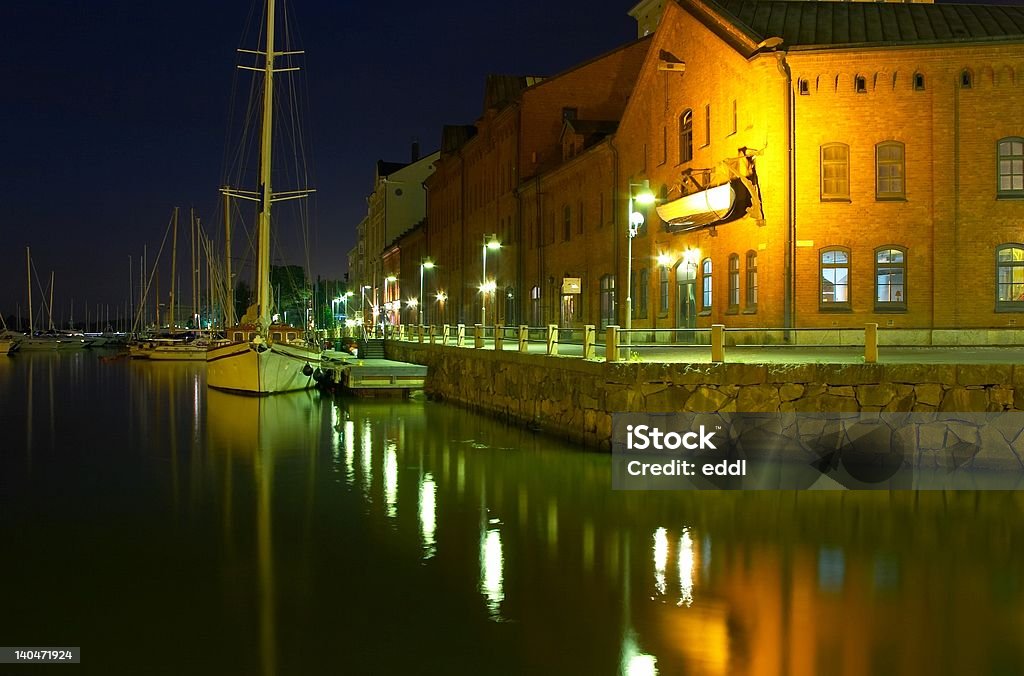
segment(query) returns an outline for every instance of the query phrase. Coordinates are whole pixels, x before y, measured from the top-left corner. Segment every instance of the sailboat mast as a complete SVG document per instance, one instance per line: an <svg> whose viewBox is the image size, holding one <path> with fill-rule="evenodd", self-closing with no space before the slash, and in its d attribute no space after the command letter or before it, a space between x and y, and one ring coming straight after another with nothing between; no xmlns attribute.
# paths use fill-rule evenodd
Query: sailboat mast
<svg viewBox="0 0 1024 676"><path fill-rule="evenodd" d="M265 76L262 117L260 188L261 195L258 234L258 263L257 276L259 308L259 321L264 333L270 324L270 221L272 193L271 182L271 161L273 118L273 81L275 53L275 0L267 0L267 28L264 72Z"/></svg>
<svg viewBox="0 0 1024 676"><path fill-rule="evenodd" d="M34 314L32 302L31 266L30 247L26 246L27 281L28 283L28 308L30 317L29 330L28 335L34 335Z"/></svg>
<svg viewBox="0 0 1024 676"><path fill-rule="evenodd" d="M225 285L226 289L225 302L225 327L234 326L235 322L234 315L234 298L231 269L231 225L230 221L231 213L231 195L224 193L224 200L225 245Z"/></svg>
<svg viewBox="0 0 1024 676"><path fill-rule="evenodd" d="M53 299L54 275L54 271L51 271L51 275L49 295L49 301L47 309L48 313L48 331L54 331L52 307Z"/></svg>
<svg viewBox="0 0 1024 676"><path fill-rule="evenodd" d="M175 206L173 214L173 233L171 279L171 288L169 302L169 326L172 333L175 331L175 295L176 287L175 283L176 277L176 260L177 242L178 220L179 209Z"/></svg>

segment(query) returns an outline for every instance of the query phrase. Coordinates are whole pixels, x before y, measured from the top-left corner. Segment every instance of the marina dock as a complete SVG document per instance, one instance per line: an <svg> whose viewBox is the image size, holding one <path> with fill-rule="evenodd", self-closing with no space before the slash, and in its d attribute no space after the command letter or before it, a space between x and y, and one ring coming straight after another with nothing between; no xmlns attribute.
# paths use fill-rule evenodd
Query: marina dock
<svg viewBox="0 0 1024 676"><path fill-rule="evenodd" d="M418 391L424 388L427 372L426 366L391 360L384 358L359 358L345 352L329 350L323 353L320 366L322 375L318 382L320 386L335 390L339 389L363 396L407 395L410 391Z"/></svg>

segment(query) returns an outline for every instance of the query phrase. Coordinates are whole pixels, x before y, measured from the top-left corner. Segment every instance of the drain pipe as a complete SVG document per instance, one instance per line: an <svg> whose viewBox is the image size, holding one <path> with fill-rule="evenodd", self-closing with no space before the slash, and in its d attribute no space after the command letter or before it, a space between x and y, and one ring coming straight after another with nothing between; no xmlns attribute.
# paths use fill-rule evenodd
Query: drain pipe
<svg viewBox="0 0 1024 676"><path fill-rule="evenodd" d="M786 330L784 334L787 343L792 339L790 329L795 328L795 273L796 239L795 128L795 105L791 70L786 58L788 54L784 51L776 51L775 55L779 72L784 77L785 91L786 141L786 186L787 190L786 207L786 233L784 263L784 310L783 325Z"/></svg>
<svg viewBox="0 0 1024 676"><path fill-rule="evenodd" d="M615 299L616 310L615 315L609 318L611 323L618 323L617 311L618 307L618 266L621 258L618 228L617 209L617 194L619 175L619 152L614 143L615 139L614 135L609 138L609 147L612 152L613 161L612 172L613 183L610 195L611 203L613 254L613 259L615 263L615 278L616 282ZM600 314L596 325L601 327ZM625 282L629 285L629 279Z"/></svg>

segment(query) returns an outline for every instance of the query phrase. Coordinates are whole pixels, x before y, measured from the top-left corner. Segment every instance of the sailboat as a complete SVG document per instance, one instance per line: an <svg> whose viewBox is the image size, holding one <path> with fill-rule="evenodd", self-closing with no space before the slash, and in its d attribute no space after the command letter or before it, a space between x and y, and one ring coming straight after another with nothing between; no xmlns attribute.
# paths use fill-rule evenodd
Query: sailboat
<svg viewBox="0 0 1024 676"><path fill-rule="evenodd" d="M301 52L278 52L275 41L275 0L267 0L266 42L264 51L244 51L262 56L262 68L242 67L263 72L264 81L261 123L260 188L258 192L223 189L224 195L258 202L259 210L256 259L256 303L249 308L239 325L225 330L230 344L209 350L207 354L207 384L213 388L246 394L261 395L309 389L313 384L313 374L320 361L320 350L306 344L301 331L294 327L272 323L270 269L271 223L271 207L276 201L306 197L313 190L297 190L274 193L271 188L274 94L274 73L294 68L275 68L275 59L280 56L296 54Z"/></svg>

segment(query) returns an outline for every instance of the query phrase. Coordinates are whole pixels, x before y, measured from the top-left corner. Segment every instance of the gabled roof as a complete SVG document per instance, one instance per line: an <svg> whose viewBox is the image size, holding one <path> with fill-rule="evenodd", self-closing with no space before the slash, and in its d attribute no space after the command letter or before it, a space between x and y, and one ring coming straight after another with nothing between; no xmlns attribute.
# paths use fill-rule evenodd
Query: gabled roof
<svg viewBox="0 0 1024 676"><path fill-rule="evenodd" d="M492 108L500 110L517 99L523 90L543 80L543 77L535 76L520 76L491 74L486 77L483 109L487 110Z"/></svg>
<svg viewBox="0 0 1024 676"><path fill-rule="evenodd" d="M681 0L682 6L703 5L719 14L747 36L756 44L770 37L782 37L782 49L797 47L844 47L878 45L921 45L947 43L997 41L1024 41L1024 6L1011 6L955 4L847 2L820 2L769 0Z"/></svg>
<svg viewBox="0 0 1024 676"><path fill-rule="evenodd" d="M389 162L382 160L378 160L376 167L376 175L378 179L386 177L408 166L408 163L401 163Z"/></svg>

